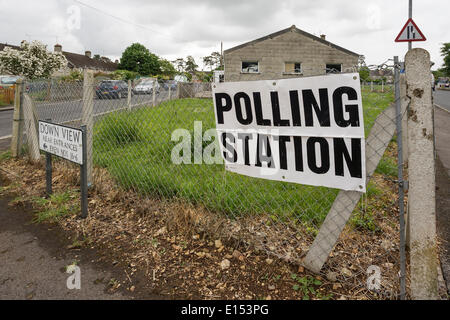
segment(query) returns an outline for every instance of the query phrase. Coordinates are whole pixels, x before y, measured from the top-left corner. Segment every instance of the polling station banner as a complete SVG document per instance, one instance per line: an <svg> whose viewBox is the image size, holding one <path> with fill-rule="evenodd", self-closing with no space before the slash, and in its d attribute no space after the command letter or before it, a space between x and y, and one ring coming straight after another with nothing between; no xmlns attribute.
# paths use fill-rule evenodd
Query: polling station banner
<svg viewBox="0 0 450 320"><path fill-rule="evenodd" d="M291 79L213 83L213 94L217 135L226 170L251 177L365 192L366 186L365 141L362 102L359 74L353 73Z"/></svg>

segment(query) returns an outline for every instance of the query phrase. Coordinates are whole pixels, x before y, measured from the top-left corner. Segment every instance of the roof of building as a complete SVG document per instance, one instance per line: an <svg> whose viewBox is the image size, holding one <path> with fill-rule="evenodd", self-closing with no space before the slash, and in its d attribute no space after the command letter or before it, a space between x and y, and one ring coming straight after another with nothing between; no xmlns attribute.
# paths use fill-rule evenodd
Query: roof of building
<svg viewBox="0 0 450 320"><path fill-rule="evenodd" d="M290 26L292 27L287 28L252 41L247 42L237 46L231 48L224 51L224 53L229 53L233 51L237 50L249 45L255 44L262 41L273 38L288 32L293 31L307 37L336 49L344 52L351 55L357 56L359 57L360 55L349 50L334 44L326 40L299 29L294 25Z"/></svg>
<svg viewBox="0 0 450 320"><path fill-rule="evenodd" d="M77 68L82 68L99 69L107 71L115 71L117 68L117 64L112 62L108 62L98 59L94 59L82 54L79 54L63 51L63 54L69 62L72 65Z"/></svg>
<svg viewBox="0 0 450 320"><path fill-rule="evenodd" d="M378 69L376 70L370 70L370 76L373 77L379 76L382 77L393 76L393 70L389 69L382 69L378 70Z"/></svg>
<svg viewBox="0 0 450 320"><path fill-rule="evenodd" d="M109 62L98 59L94 59L87 56L83 54L79 54L65 51L61 51L66 58L71 66L75 68L81 68L96 69L106 71L115 71L117 68L117 64L113 62ZM0 43L0 51L2 51L5 47L9 47L20 50L21 48L18 46L2 43Z"/></svg>

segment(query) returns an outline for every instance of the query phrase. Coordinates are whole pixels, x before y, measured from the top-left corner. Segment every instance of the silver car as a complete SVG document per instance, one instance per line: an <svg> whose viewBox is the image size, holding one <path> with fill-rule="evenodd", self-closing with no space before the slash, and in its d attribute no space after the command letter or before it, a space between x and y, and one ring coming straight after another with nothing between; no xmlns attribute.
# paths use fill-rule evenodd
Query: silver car
<svg viewBox="0 0 450 320"><path fill-rule="evenodd" d="M156 93L159 93L160 89L160 85L156 79L144 79L134 87L133 92L135 94L152 94L154 89L155 91L156 89Z"/></svg>

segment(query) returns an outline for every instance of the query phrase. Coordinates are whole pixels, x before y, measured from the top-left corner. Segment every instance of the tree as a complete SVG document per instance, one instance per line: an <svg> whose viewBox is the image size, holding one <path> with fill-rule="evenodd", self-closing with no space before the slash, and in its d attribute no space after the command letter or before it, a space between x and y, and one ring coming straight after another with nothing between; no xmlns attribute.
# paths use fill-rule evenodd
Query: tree
<svg viewBox="0 0 450 320"><path fill-rule="evenodd" d="M178 72L179 73L183 73L185 70L185 62L183 58L178 58L172 62L175 66Z"/></svg>
<svg viewBox="0 0 450 320"><path fill-rule="evenodd" d="M195 61L195 59L191 56L187 56L185 64L185 71L189 73L194 74L195 73L198 66Z"/></svg>
<svg viewBox="0 0 450 320"><path fill-rule="evenodd" d="M443 68L439 69L445 73L445 76L450 76L450 43L444 43L440 50L442 57L443 55L444 64Z"/></svg>
<svg viewBox="0 0 450 320"><path fill-rule="evenodd" d="M126 48L122 55L118 68L121 69L136 72L142 75L156 75L161 72L160 67L160 62L158 56L152 53L143 45L138 43L135 43L130 46Z"/></svg>
<svg viewBox="0 0 450 320"><path fill-rule="evenodd" d="M213 56L207 56L203 57L203 64L208 67L209 67L212 72L212 69L214 65L214 61L212 57Z"/></svg>
<svg viewBox="0 0 450 320"><path fill-rule="evenodd" d="M218 52L212 52L211 55L211 57L214 63L214 66L217 68L215 69L223 70L223 56Z"/></svg>
<svg viewBox="0 0 450 320"><path fill-rule="evenodd" d="M160 66L161 74L170 78L173 78L177 73L177 71L174 66L171 62L165 59L161 59L159 60Z"/></svg>
<svg viewBox="0 0 450 320"><path fill-rule="evenodd" d="M56 71L67 66L67 60L62 53L47 51L46 47L47 46L37 41L30 42L23 41L19 50L9 47L5 47L3 51L0 51L0 69L2 73L7 73L24 77L30 80L40 78L48 78Z"/></svg>

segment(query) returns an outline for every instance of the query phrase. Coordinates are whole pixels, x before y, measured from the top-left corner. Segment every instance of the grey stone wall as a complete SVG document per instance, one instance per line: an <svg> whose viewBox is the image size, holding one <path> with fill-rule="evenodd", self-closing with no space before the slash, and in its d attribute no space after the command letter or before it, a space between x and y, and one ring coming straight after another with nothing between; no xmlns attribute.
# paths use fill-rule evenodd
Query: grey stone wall
<svg viewBox="0 0 450 320"><path fill-rule="evenodd" d="M285 74L285 62L300 62L303 76L321 75L326 73L326 64L342 64L342 71L350 71L351 68L357 66L358 60L358 56L347 53L303 35L293 30L272 38L251 44L224 54L225 66L225 81L239 81L266 80L299 77L299 75ZM259 73L250 74L241 72L242 65L242 61L259 61Z"/></svg>

